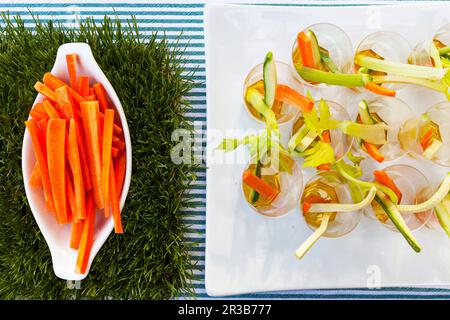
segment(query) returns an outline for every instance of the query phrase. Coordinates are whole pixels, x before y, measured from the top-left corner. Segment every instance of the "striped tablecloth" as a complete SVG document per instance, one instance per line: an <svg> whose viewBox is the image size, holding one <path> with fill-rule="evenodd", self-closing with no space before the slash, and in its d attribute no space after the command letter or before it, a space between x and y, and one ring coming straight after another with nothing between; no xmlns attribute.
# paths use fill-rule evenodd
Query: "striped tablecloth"
<svg viewBox="0 0 450 320"><path fill-rule="evenodd" d="M198 71L195 76L196 86L189 94L188 99L193 106L187 117L202 124L202 129L206 130L206 101L204 36L203 15L204 1L151 1L111 1L99 3L73 0L69 1L10 1L0 0L0 11L8 11L13 15L20 14L29 27L33 27L32 13L38 15L42 21L53 19L71 25L79 19L91 16L100 21L104 15L118 16L121 20L125 20L134 14L143 33L149 33L157 31L164 32L170 40L176 39L182 31L181 44L187 44L188 48L185 55L188 71L198 66ZM376 289L357 289L335 290L309 290L250 294L231 297L233 298L316 299L353 299L390 298L405 299L409 298L424 299L450 299L450 289L414 288L403 288ZM192 228L192 232L186 236L189 240L199 244L192 252L193 259L197 262L194 285L199 298L209 298L205 291L204 280L206 176L204 170L199 170L198 179L194 184L191 191L195 196L198 207L193 210L184 210L185 220ZM375 4L383 4L413 2L417 3L421 1L353 1L340 1L304 0L300 1L291 1L283 4L301 6L347 6L352 5L365 6ZM276 0L270 1L254 1L230 0L230 2L264 3L274 5L282 4Z"/></svg>

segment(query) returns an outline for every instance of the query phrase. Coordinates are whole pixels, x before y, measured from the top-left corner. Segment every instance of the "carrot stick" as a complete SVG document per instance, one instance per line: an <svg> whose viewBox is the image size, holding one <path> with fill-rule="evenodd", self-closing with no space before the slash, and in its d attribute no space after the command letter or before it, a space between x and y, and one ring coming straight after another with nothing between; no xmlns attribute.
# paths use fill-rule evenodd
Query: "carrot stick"
<svg viewBox="0 0 450 320"><path fill-rule="evenodd" d="M68 72L70 80L70 85L72 88L76 88L77 73L77 69L76 65L77 61L77 54L69 54L67 55L66 56L66 60Z"/></svg>
<svg viewBox="0 0 450 320"><path fill-rule="evenodd" d="M374 145L365 141L363 142L368 154L372 157L372 158L381 163L384 161L384 157L380 152L378 148Z"/></svg>
<svg viewBox="0 0 450 320"><path fill-rule="evenodd" d="M99 209L103 209L105 205L104 204L102 192L101 174L101 157L99 141L99 107L97 101L88 101L80 103L81 113L86 141L90 172L95 202Z"/></svg>
<svg viewBox="0 0 450 320"><path fill-rule="evenodd" d="M76 114L72 103L68 86L63 86L56 89L55 88L55 93L57 98L57 102L59 106L61 111L66 119L68 120L71 118L75 118Z"/></svg>
<svg viewBox="0 0 450 320"><path fill-rule="evenodd" d="M89 95L89 77L87 76L80 76L78 79L78 92L81 96L85 97Z"/></svg>
<svg viewBox="0 0 450 320"><path fill-rule="evenodd" d="M111 150L111 154L113 158L116 158L117 157L119 153L119 149L118 149L114 147L112 147Z"/></svg>
<svg viewBox="0 0 450 320"><path fill-rule="evenodd" d="M121 150L121 151L125 149L125 143L121 140L113 142L113 146L119 150Z"/></svg>
<svg viewBox="0 0 450 320"><path fill-rule="evenodd" d="M56 95L54 91L41 82L39 81L38 80L34 86L35 90L43 95L53 101L56 101Z"/></svg>
<svg viewBox="0 0 450 320"><path fill-rule="evenodd" d="M40 169L44 192L46 202L50 204L53 208L53 198L48 169L47 164L47 155L43 148L42 144L41 146L42 135L37 125L36 120L32 119L25 121L26 126L30 135L32 141L33 147L39 168Z"/></svg>
<svg viewBox="0 0 450 320"><path fill-rule="evenodd" d="M114 168L111 164L110 169L109 182L110 200L113 218L114 224L115 233L119 234L123 234L123 229L122 225L120 207L120 195L118 187L116 183Z"/></svg>
<svg viewBox="0 0 450 320"><path fill-rule="evenodd" d="M36 103L33 108L33 110L37 111L38 112L46 114L45 107L44 109L43 103Z"/></svg>
<svg viewBox="0 0 450 320"><path fill-rule="evenodd" d="M40 141L44 154L46 155L47 150L46 145L46 139L47 129L48 119L42 119L37 122L37 123L41 133L40 137L41 141Z"/></svg>
<svg viewBox="0 0 450 320"><path fill-rule="evenodd" d="M89 101L93 101L97 100L96 95L88 95L84 97L87 99L85 100Z"/></svg>
<svg viewBox="0 0 450 320"><path fill-rule="evenodd" d="M396 91L383 87L373 82L368 82L365 86L366 89L376 94L393 97L397 96L396 95Z"/></svg>
<svg viewBox="0 0 450 320"><path fill-rule="evenodd" d="M293 105L299 108L300 111L305 112L310 112L314 106L314 101L302 95L288 86L284 85L278 84L276 90L275 99L279 101L285 102Z"/></svg>
<svg viewBox="0 0 450 320"><path fill-rule="evenodd" d="M67 86L67 84L52 74L50 73L45 73L43 79L45 85L51 89L54 90L63 86ZM70 93L71 96L77 104L79 104L87 100L82 96L73 88L69 87L68 89Z"/></svg>
<svg viewBox="0 0 450 320"><path fill-rule="evenodd" d="M106 92L102 84L100 83L95 83L93 87L96 95L98 99L100 105L100 109L103 113L107 108L108 110L110 107L108 101L108 97Z"/></svg>
<svg viewBox="0 0 450 320"><path fill-rule="evenodd" d="M308 213L313 203L327 203L331 202L331 200L322 198L320 195L314 193L309 195L303 199L302 209L303 213L304 214Z"/></svg>
<svg viewBox="0 0 450 320"><path fill-rule="evenodd" d="M121 152L117 159L115 161L115 165L114 170L115 168L116 182L117 187L118 185L117 191L118 189L119 194L121 194L123 186L126 170L126 154L125 152Z"/></svg>
<svg viewBox="0 0 450 320"><path fill-rule="evenodd" d="M384 185L389 188L397 195L398 199L398 203L400 203L402 198L402 193L395 183L393 179L384 171L375 170L374 172L374 176L377 181L381 184Z"/></svg>
<svg viewBox="0 0 450 320"><path fill-rule="evenodd" d="M46 100L44 100L43 104L47 114L50 119L59 119L61 118L58 112L53 106L53 105Z"/></svg>
<svg viewBox="0 0 450 320"><path fill-rule="evenodd" d="M249 171L245 171L243 175L243 182L256 191L264 198L273 199L278 195L279 191L271 185L255 175L251 172Z"/></svg>
<svg viewBox="0 0 450 320"><path fill-rule="evenodd" d="M49 118L47 113L42 113L38 111L33 108L33 109L30 110L29 116L37 120L38 121L43 119L47 119Z"/></svg>
<svg viewBox="0 0 450 320"><path fill-rule="evenodd" d="M78 250L80 243L82 235L84 219L79 221L75 221L72 223L71 236L70 244L70 248L77 250Z"/></svg>
<svg viewBox="0 0 450 320"><path fill-rule="evenodd" d="M93 242L95 221L95 213L96 213L94 200L91 192L89 192L86 199L86 205L87 219L83 223L82 233L79 245L77 260L75 272L82 274L86 273L86 271L89 260Z"/></svg>
<svg viewBox="0 0 450 320"><path fill-rule="evenodd" d="M331 170L331 164L329 163L325 163L327 164L322 164L316 167L317 170L327 171Z"/></svg>
<svg viewBox="0 0 450 320"><path fill-rule="evenodd" d="M72 118L69 125L69 138L68 155L69 163L71 170L73 178L74 186L74 209L73 211L75 220L79 220L86 219L85 202L85 192L82 171L79 154L78 147L78 142L76 124L75 120Z"/></svg>
<svg viewBox="0 0 450 320"><path fill-rule="evenodd" d="M420 140L420 143L424 151L428 147L432 136L433 136L433 130L431 127L423 136Z"/></svg>
<svg viewBox="0 0 450 320"><path fill-rule="evenodd" d="M60 80L59 78L48 72L46 73L45 73L43 77L43 81L46 86L52 90L56 90L56 89L61 87L67 85L64 81Z"/></svg>
<svg viewBox="0 0 450 320"><path fill-rule="evenodd" d="M330 132L327 130L325 130L324 132L323 130L322 137L323 142L331 143L331 141Z"/></svg>
<svg viewBox="0 0 450 320"><path fill-rule="evenodd" d="M66 170L66 182L65 180L66 185L67 207L68 217L68 221L71 223L77 219L74 219L75 205L74 189L73 185L73 181L72 176L68 173L70 172Z"/></svg>
<svg viewBox="0 0 450 320"><path fill-rule="evenodd" d="M66 186L65 182L66 178L65 167L65 149L66 127L66 121L62 119L50 119L48 123L46 141L47 149L48 169L52 193L55 206L57 219L60 224L68 223L66 196Z"/></svg>
<svg viewBox="0 0 450 320"><path fill-rule="evenodd" d="M93 87L90 87L89 90L89 95L95 95L95 91Z"/></svg>
<svg viewBox="0 0 450 320"><path fill-rule="evenodd" d="M103 135L102 158L102 193L104 198L105 208L105 216L108 217L109 215L108 203L109 189L109 175L111 163L111 158L112 138L113 134L114 114L114 109L106 109L105 112L105 118L103 128Z"/></svg>
<svg viewBox="0 0 450 320"><path fill-rule="evenodd" d="M43 184L42 183L41 174L38 163L36 162L33 168L29 181L29 186L32 188L42 188Z"/></svg>
<svg viewBox="0 0 450 320"><path fill-rule="evenodd" d="M309 67L312 68L316 68L316 62L314 61L314 57L312 45L311 41L304 32L300 32L298 35L297 39L298 43L298 49L300 53L303 66Z"/></svg>
<svg viewBox="0 0 450 320"><path fill-rule="evenodd" d="M121 135L123 131L121 127L119 125L115 124L114 125L113 129L114 135L119 135L119 136ZM101 111L99 114L101 120L104 121L104 115Z"/></svg>

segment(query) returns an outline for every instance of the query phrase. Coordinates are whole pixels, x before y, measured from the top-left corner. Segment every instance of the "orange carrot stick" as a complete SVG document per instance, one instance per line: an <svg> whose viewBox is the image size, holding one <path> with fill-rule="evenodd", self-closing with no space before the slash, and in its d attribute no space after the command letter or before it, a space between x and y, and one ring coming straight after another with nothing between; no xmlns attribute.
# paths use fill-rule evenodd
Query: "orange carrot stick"
<svg viewBox="0 0 450 320"><path fill-rule="evenodd" d="M114 109L106 109L105 112L105 118L103 128L103 135L102 158L102 193L104 198L105 208L105 214L107 218L109 215L108 201L109 191L109 177L111 162L111 158L112 138L113 134L114 114Z"/></svg>
<svg viewBox="0 0 450 320"><path fill-rule="evenodd" d="M322 137L323 142L331 143L331 141L330 132L327 130L325 130L324 132L323 130Z"/></svg>
<svg viewBox="0 0 450 320"><path fill-rule="evenodd" d="M78 79L78 92L81 96L85 97L89 95L89 77L87 76L80 76Z"/></svg>
<svg viewBox="0 0 450 320"><path fill-rule="evenodd" d="M124 182L125 175L126 171L126 154L125 152L121 152L118 157L115 161L115 165L116 185L118 186L117 191L118 189L119 194L121 194Z"/></svg>
<svg viewBox="0 0 450 320"><path fill-rule="evenodd" d="M52 193L55 206L57 219L60 224L68 223L66 195L66 189L65 154L66 126L66 121L62 119L50 119L47 128L47 135L46 139L48 168Z"/></svg>
<svg viewBox="0 0 450 320"><path fill-rule="evenodd" d="M118 149L114 147L112 147L111 150L111 154L113 158L116 158L117 157L119 153L119 149Z"/></svg>
<svg viewBox="0 0 450 320"><path fill-rule="evenodd" d="M57 102L59 106L61 111L66 119L68 120L71 118L75 118L76 114L72 103L68 86L63 86L56 89L55 88L55 93L57 98Z"/></svg>
<svg viewBox="0 0 450 320"><path fill-rule="evenodd" d="M38 112L46 114L44 113L46 113L45 109L43 105L43 103L36 103L33 108L33 110L36 110Z"/></svg>
<svg viewBox="0 0 450 320"><path fill-rule="evenodd" d="M106 92L102 84L100 83L95 83L93 87L96 95L99 101L101 111L104 112L106 109L110 108L109 106L107 93Z"/></svg>
<svg viewBox="0 0 450 320"><path fill-rule="evenodd" d="M115 174L114 170L114 166L110 166L109 184L110 200L113 218L114 224L115 233L120 234L124 233L123 232L123 228L121 219L120 204L120 197L121 195L116 184Z"/></svg>
<svg viewBox="0 0 450 320"><path fill-rule="evenodd" d="M52 74L50 73L45 73L43 79L45 85L51 89L54 90L63 86L67 86L67 84ZM73 100L78 104L84 101L86 101L86 99L82 96L74 89L70 87L68 89Z"/></svg>
<svg viewBox="0 0 450 320"><path fill-rule="evenodd" d="M29 181L29 186L32 188L42 188L43 184L42 185L42 180L40 171L38 163L36 162L33 168Z"/></svg>
<svg viewBox="0 0 450 320"><path fill-rule="evenodd" d="M29 116L37 120L38 121L43 119L47 119L49 118L47 113L42 113L38 111L33 108L33 109L30 110Z"/></svg>
<svg viewBox="0 0 450 320"><path fill-rule="evenodd" d="M114 135L120 136L121 135L123 131L121 127L115 123L113 129ZM104 115L101 111L99 114L101 121L104 121Z"/></svg>
<svg viewBox="0 0 450 320"><path fill-rule="evenodd" d="M397 195L398 199L398 203L400 203L402 198L402 193L395 183L393 179L384 171L375 170L374 172L374 176L377 181L383 185L384 185L389 188Z"/></svg>
<svg viewBox="0 0 450 320"><path fill-rule="evenodd" d="M89 95L95 95L95 91L93 87L90 87L89 90Z"/></svg>
<svg viewBox="0 0 450 320"><path fill-rule="evenodd" d="M55 92L48 87L46 85L39 81L38 80L34 86L35 90L43 95L53 101L56 101L56 96Z"/></svg>
<svg viewBox="0 0 450 320"><path fill-rule="evenodd" d="M327 171L331 170L331 164L329 163L325 163L327 164L322 164L316 167L317 170Z"/></svg>
<svg viewBox="0 0 450 320"><path fill-rule="evenodd" d="M58 112L51 103L44 99L43 104L47 114L50 119L59 119L61 118Z"/></svg>
<svg viewBox="0 0 450 320"><path fill-rule="evenodd" d="M365 141L363 142L368 154L375 160L378 162L382 163L384 161L384 157L376 146L372 144Z"/></svg>
<svg viewBox="0 0 450 320"><path fill-rule="evenodd" d="M66 62L69 76L70 80L70 85L72 88L76 88L77 72L77 66L76 68L77 60L77 54L69 54L67 55L66 56Z"/></svg>
<svg viewBox="0 0 450 320"><path fill-rule="evenodd" d="M96 95L88 95L84 97L87 99L85 100L89 101L93 101L97 100Z"/></svg>
<svg viewBox="0 0 450 320"><path fill-rule="evenodd" d="M73 215L74 215L75 209L75 201L74 192L73 181L72 176L68 173L70 172L66 170L66 178L65 183L66 181L66 188L67 204L68 221L71 223L76 220Z"/></svg>
<svg viewBox="0 0 450 320"><path fill-rule="evenodd" d="M36 120L32 119L25 121L25 123L31 138L36 158L39 165L44 191L45 199L49 204L53 204L53 198L48 169L47 164L47 155L41 141L43 138L41 133L38 127Z"/></svg>
<svg viewBox="0 0 450 320"><path fill-rule="evenodd" d="M82 171L79 154L78 147L78 142L76 124L75 120L72 118L69 125L69 138L68 155L69 163L71 170L73 178L74 186L74 209L73 211L75 220L79 220L86 219L85 202L85 192Z"/></svg>
<svg viewBox="0 0 450 320"><path fill-rule="evenodd" d="M275 99L282 102L286 102L297 107L300 111L305 112L310 112L314 106L314 101L302 95L288 86L284 85L278 84L276 90Z"/></svg>
<svg viewBox="0 0 450 320"><path fill-rule="evenodd" d="M78 250L80 243L82 235L84 219L79 221L75 221L72 223L71 236L70 244L70 248L77 250Z"/></svg>
<svg viewBox="0 0 450 320"><path fill-rule="evenodd" d="M383 87L373 82L368 82L365 86L366 89L376 94L393 97L397 96L396 95L396 91Z"/></svg>
<svg viewBox="0 0 450 320"><path fill-rule="evenodd" d="M433 130L431 127L423 136L420 140L420 143L424 151L428 147L432 136L433 136Z"/></svg>
<svg viewBox="0 0 450 320"><path fill-rule="evenodd" d="M245 171L243 175L243 182L256 191L264 198L273 199L278 195L279 191L271 185L255 175L251 172L249 171Z"/></svg>
<svg viewBox="0 0 450 320"><path fill-rule="evenodd" d="M113 146L119 150L121 151L125 149L125 143L121 140L113 142Z"/></svg>
<svg viewBox="0 0 450 320"><path fill-rule="evenodd" d="M99 133L99 107L97 101L88 101L80 103L81 113L86 141L90 172L95 202L99 209L103 209L105 205L104 204L102 192L101 174L101 159Z"/></svg>
<svg viewBox="0 0 450 320"><path fill-rule="evenodd" d="M45 73L43 77L43 81L46 86L52 90L56 90L56 89L61 87L67 85L64 81L60 80L59 78L48 72L46 73Z"/></svg>
<svg viewBox="0 0 450 320"><path fill-rule="evenodd" d="M298 43L298 49L301 56L302 64L307 67L314 68L316 68L316 62L314 61L314 57L312 45L311 41L306 35L304 32L300 32L298 35L297 39Z"/></svg>
<svg viewBox="0 0 450 320"><path fill-rule="evenodd" d="M77 260L75 272L82 274L86 273L86 271L89 260L93 242L95 221L95 215L96 213L94 200L91 192L88 192L86 199L86 203L87 219L83 223L82 233L79 245Z"/></svg>

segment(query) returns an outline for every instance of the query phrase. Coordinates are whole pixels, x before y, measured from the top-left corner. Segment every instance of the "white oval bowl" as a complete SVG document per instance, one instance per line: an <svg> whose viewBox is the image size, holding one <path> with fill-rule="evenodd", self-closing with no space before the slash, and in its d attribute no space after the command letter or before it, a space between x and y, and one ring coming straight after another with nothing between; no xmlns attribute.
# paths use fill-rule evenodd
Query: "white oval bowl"
<svg viewBox="0 0 450 320"><path fill-rule="evenodd" d="M54 271L57 277L67 280L83 280L89 272L92 262L114 228L112 215L105 219L103 212L97 210L93 243L86 273L80 274L75 272L78 250L70 249L71 224L59 225L50 211L46 208L43 190L39 188L30 188L28 183L35 161L34 149L27 129L25 132L22 149L22 169L26 195L34 217L50 249ZM66 54L76 53L78 57L77 66L77 75L88 75L91 81L102 83L121 121L126 147L126 171L120 199L120 208L123 209L130 185L132 166L132 155L130 133L124 112L120 101L115 91L103 72L96 62L89 45L85 43L67 43L59 47L55 63L52 69L51 73L69 84L69 78L66 63ZM38 94L33 105L43 100L43 96Z"/></svg>

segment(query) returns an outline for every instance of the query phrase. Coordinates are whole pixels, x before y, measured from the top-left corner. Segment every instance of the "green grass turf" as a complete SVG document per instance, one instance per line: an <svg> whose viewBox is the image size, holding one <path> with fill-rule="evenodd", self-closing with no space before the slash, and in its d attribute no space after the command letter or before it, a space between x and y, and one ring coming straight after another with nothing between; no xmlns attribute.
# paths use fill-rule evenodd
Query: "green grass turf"
<svg viewBox="0 0 450 320"><path fill-rule="evenodd" d="M194 166L173 164L170 157L172 130L182 127L192 131L191 125L183 114L190 106L182 97L194 86L188 75L182 75L183 65L178 61L182 52L169 46L166 40L156 40L155 34L144 41L133 18L126 26L107 18L100 24L95 25L90 19L81 22L79 29L67 29L51 23L43 24L36 19L35 33L25 27L19 17L4 16L0 20L0 121L0 299L58 299L81 298L163 299L193 292L188 280L192 278L192 266L188 251L190 244L183 243L183 233L187 231L181 219L179 208L191 205L184 197L194 176ZM123 214L125 232L124 236L111 235L95 259L88 278L82 281L80 290L69 289L65 281L56 278L53 272L50 253L28 206L23 184L21 168L21 150L25 121L36 95L33 86L53 65L57 50L61 44L74 41L87 42L91 47L96 59L115 89L123 105L130 129L133 151L133 174L129 193Z"/></svg>

